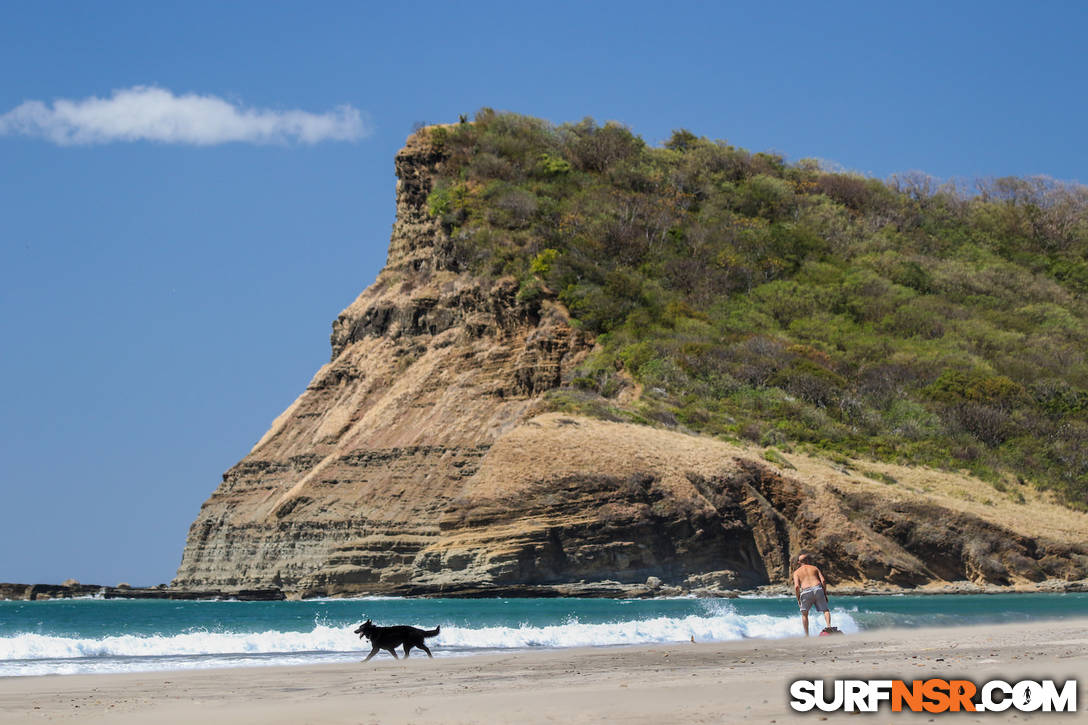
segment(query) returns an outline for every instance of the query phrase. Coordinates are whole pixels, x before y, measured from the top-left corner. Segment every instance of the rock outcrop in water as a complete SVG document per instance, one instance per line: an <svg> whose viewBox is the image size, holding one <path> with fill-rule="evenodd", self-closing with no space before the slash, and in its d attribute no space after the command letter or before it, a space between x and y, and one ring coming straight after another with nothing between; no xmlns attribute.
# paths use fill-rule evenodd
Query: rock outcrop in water
<svg viewBox="0 0 1088 725"><path fill-rule="evenodd" d="M484 280L460 269L449 237L425 207L441 153L417 134L397 156L397 212L386 266L377 279L333 324L332 358L243 460L227 472L191 527L174 586L186 589L229 591L278 588L294 596L366 593L451 594L526 593L610 594L748 588L785 580L791 559L802 549L816 553L836 582L913 586L961 580L1001 585L1078 580L1088 576L1085 517L1056 506L1046 509L1063 520L1041 534L1030 526L996 520L944 498L880 484L832 466L791 473L761 459L760 451L679 432L548 412L541 394L562 385L593 343L571 325L563 307L554 300L520 301L513 279Z"/></svg>
<svg viewBox="0 0 1088 725"><path fill-rule="evenodd" d="M48 584L27 584L0 582L0 600L15 600L36 601L79 598L108 599L204 600L228 598L240 601L277 601L286 598L280 589L249 590L237 589L230 592L208 591L196 591L169 587L162 585L155 587L146 587L87 585L78 583Z"/></svg>

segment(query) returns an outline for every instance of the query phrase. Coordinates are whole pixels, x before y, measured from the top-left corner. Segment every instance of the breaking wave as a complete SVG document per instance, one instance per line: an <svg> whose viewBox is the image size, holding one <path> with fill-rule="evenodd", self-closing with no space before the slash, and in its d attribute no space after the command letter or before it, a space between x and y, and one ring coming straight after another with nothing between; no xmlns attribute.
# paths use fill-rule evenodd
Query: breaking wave
<svg viewBox="0 0 1088 725"><path fill-rule="evenodd" d="M369 649L348 627L317 623L311 631L268 631L248 633L197 631L157 635L115 635L96 638L84 638L28 633L0 637L0 676L86 672L119 672L266 664L310 663L353 660ZM760 614L740 615L727 603L707 607L706 613L677 617L658 617L586 624L571 616L560 624L475 627L443 625L439 637L429 640L438 655L462 655L483 651L686 642L693 638L698 642L725 641L749 638L776 638L799 635L799 618ZM858 631L858 626L848 613L836 616L836 624L846 632Z"/></svg>

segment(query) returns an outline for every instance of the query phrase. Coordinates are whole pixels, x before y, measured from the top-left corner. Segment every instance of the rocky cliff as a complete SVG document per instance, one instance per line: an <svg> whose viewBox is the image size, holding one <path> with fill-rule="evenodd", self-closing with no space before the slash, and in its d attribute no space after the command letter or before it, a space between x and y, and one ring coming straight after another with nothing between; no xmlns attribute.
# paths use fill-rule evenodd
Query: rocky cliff
<svg viewBox="0 0 1088 725"><path fill-rule="evenodd" d="M784 581L791 558L803 549L814 552L837 581L913 586L961 580L995 584L1077 580L1088 576L1087 518L1034 497L1025 504L980 502L978 496L948 496L946 490L877 483L848 468L806 461L795 472L763 460L761 451L680 432L548 412L542 393L562 386L594 342L573 327L563 307L552 299L520 302L513 279L483 279L459 268L449 236L427 210L427 198L443 156L423 135L414 135L396 158L397 209L387 263L377 280L333 323L332 358L247 455L227 473L192 525L174 585L188 589L242 590L275 587L297 596L361 593L478 593L539 590L543 593L637 592L670 587L716 591Z"/></svg>

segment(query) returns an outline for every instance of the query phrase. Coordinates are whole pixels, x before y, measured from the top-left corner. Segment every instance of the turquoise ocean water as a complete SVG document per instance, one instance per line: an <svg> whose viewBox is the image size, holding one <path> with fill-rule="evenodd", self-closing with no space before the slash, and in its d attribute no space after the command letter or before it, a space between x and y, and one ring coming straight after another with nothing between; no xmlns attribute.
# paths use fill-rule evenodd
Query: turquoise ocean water
<svg viewBox="0 0 1088 725"><path fill-rule="evenodd" d="M366 617L378 624L409 624L429 628L442 625L441 635L428 641L437 656L459 656L486 651L679 642L791 637L802 633L794 599L784 598L614 600L600 599L421 599L378 598L292 602L199 601L195 602L79 599L32 602L0 601L0 676L165 670L217 667L357 661L370 648L351 632ZM889 627L947 626L1088 616L1088 594L1013 594L1001 595L832 597L834 623L847 633Z"/></svg>

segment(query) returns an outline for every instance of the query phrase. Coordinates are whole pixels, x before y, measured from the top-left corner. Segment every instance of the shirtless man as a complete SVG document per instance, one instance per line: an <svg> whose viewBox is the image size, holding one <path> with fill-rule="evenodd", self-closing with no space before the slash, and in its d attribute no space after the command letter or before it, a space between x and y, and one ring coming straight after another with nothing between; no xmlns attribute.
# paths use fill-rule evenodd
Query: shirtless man
<svg viewBox="0 0 1088 725"><path fill-rule="evenodd" d="M819 568L810 563L810 557L806 554L800 554L798 558L798 567L793 574L794 589L801 613L805 636L809 636L809 609L813 608L824 613L826 626L831 627L831 618L826 591L826 584L823 576Z"/></svg>

